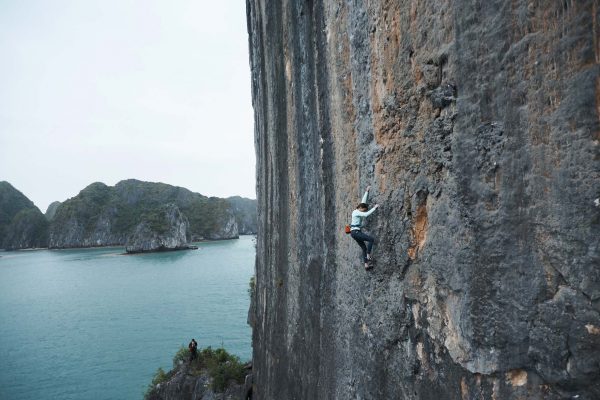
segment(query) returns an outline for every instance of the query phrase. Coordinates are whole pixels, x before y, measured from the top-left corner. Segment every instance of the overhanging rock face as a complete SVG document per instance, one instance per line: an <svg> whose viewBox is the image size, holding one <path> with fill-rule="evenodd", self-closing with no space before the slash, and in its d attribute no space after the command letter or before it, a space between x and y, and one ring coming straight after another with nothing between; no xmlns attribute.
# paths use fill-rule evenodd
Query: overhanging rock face
<svg viewBox="0 0 600 400"><path fill-rule="evenodd" d="M252 309L255 385L258 399L437 399L600 398L600 121L600 4L595 0L383 1L247 1L256 141L259 214L256 286ZM342 231L366 186L373 185L372 202L383 206L368 218L368 230L378 238L375 270L363 271L357 244Z"/></svg>

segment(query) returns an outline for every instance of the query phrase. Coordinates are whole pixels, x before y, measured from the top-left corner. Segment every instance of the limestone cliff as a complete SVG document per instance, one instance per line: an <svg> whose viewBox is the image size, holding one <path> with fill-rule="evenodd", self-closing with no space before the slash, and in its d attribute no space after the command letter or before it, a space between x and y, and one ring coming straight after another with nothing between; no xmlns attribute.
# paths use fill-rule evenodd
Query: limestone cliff
<svg viewBox="0 0 600 400"><path fill-rule="evenodd" d="M226 199L231 205L236 216L236 220L240 234L253 235L257 233L257 219L256 200L245 198L238 196L233 196Z"/></svg>
<svg viewBox="0 0 600 400"><path fill-rule="evenodd" d="M48 240L48 223L39 209L22 193L6 181L0 181L0 247L9 250L15 250L36 247L46 247Z"/></svg>
<svg viewBox="0 0 600 400"><path fill-rule="evenodd" d="M127 240L126 245L126 249L127 253L135 253L172 250L188 249L187 231L189 224L187 218L183 215L175 204L171 203L157 209L152 215L146 215L143 219L136 227L134 231Z"/></svg>
<svg viewBox="0 0 600 400"><path fill-rule="evenodd" d="M51 221L54 217L56 213L56 211L60 205L62 203L59 201L53 201L48 207L45 214L47 220Z"/></svg>
<svg viewBox="0 0 600 400"><path fill-rule="evenodd" d="M31 248L42 248L47 247L48 239L48 222L40 210L36 208L26 209L22 210L15 215L7 229L6 234L2 243L2 248L9 250L15 250Z"/></svg>
<svg viewBox="0 0 600 400"><path fill-rule="evenodd" d="M600 195L599 188L600 166L600 6L597 0L563 1L548 0L284 1L247 0L257 163L258 224L256 286L250 318L253 324L255 399L437 399L600 398ZM342 230L367 184L373 185L373 201L383 205L369 220L368 228L378 239L376 268L367 274L360 266L358 247Z"/></svg>
<svg viewBox="0 0 600 400"><path fill-rule="evenodd" d="M113 187L97 182L86 187L76 196L58 205L51 222L49 237L49 247L56 248L123 245L142 222L166 205L172 203L183 213L189 222L188 239L193 241L207 239L230 239L239 237L235 212L230 204L225 199L203 196L183 188L162 183L146 182L131 179L119 182Z"/></svg>

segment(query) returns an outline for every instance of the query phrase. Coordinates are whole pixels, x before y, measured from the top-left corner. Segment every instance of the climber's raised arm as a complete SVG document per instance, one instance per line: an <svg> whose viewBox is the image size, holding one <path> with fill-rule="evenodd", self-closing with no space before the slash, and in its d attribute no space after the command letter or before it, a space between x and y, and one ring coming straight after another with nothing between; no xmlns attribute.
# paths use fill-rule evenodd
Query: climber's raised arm
<svg viewBox="0 0 600 400"><path fill-rule="evenodd" d="M367 186L366 190L361 200L361 203L367 203L368 199L368 197L371 186Z"/></svg>
<svg viewBox="0 0 600 400"><path fill-rule="evenodd" d="M364 209L365 208L359 208L353 211L352 214L353 216L366 217L372 214L379 206L377 203L374 207L367 211L360 211Z"/></svg>

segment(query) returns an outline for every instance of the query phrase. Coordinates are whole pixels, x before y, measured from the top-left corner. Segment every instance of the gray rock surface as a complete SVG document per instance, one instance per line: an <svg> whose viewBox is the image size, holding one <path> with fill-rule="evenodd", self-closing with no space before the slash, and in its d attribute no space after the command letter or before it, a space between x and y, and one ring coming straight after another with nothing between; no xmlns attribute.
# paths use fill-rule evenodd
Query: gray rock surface
<svg viewBox="0 0 600 400"><path fill-rule="evenodd" d="M48 207L46 211L45 215L48 221L51 221L54 217L59 206L60 206L61 202L59 201L53 201Z"/></svg>
<svg viewBox="0 0 600 400"><path fill-rule="evenodd" d="M50 225L49 234L49 248L89 247L122 245L126 243L128 237L131 233L130 229L119 229L115 223L119 215L119 208L110 204L112 188L100 182L96 182L87 186L76 196L60 204L56 209ZM137 218L134 223L139 223L141 219Z"/></svg>
<svg viewBox="0 0 600 400"><path fill-rule="evenodd" d="M231 205L234 211L238 228L239 234L246 235L254 235L257 231L257 219L256 200L245 198L238 196L233 196L226 199Z"/></svg>
<svg viewBox="0 0 600 400"><path fill-rule="evenodd" d="M256 286L252 309L255 399L533 399L600 399L600 194L599 190L600 164L600 6L597 1L495 0L476 2L463 0L271 2L247 0L257 163L258 224ZM360 267L358 246L342 232L353 208L367 185L373 185L372 201L383 205L369 220L368 228L378 239L376 268L368 274Z"/></svg>
<svg viewBox="0 0 600 400"><path fill-rule="evenodd" d="M113 223L116 217L116 209L110 208L100 213L94 221L90 221L73 214L67 219L62 220L60 223L51 223L49 235L49 248L90 247L113 246L125 244L130 234L129 231L122 231L117 229L113 229Z"/></svg>
<svg viewBox="0 0 600 400"><path fill-rule="evenodd" d="M222 240L227 239L238 238L239 234L236 216L233 210L228 210L225 217L221 221L219 225L214 227L211 231L204 236L204 239L213 240Z"/></svg>
<svg viewBox="0 0 600 400"><path fill-rule="evenodd" d="M147 219L138 224L133 233L128 239L126 243L126 249L127 253L134 253L162 251L188 249L187 238L187 232L189 225L187 218L183 215L175 204L169 204L159 209L152 220Z"/></svg>
<svg viewBox="0 0 600 400"><path fill-rule="evenodd" d="M145 400L246 400L245 395L245 389L244 385L239 385L232 382L224 392L220 393L213 391L210 386L211 382L210 378L207 373L199 375L192 373L186 363L183 363L170 372L171 375L168 381L157 385L145 398Z"/></svg>

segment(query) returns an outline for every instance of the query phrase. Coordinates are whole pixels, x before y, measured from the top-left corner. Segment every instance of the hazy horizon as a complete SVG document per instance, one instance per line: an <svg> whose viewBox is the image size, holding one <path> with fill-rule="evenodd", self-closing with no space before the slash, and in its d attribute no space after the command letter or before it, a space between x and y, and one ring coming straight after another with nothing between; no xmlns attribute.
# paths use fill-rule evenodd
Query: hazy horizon
<svg viewBox="0 0 600 400"><path fill-rule="evenodd" d="M44 212L51 202L68 200L92 182L102 182L111 186L124 179L135 179L180 186L207 196L255 198L255 161L245 5L244 1L206 2L183 0L166 3L155 0L146 2L140 8L137 3L112 0L100 2L82 2L67 0L48 2L28 0L20 2L0 2L0 86L0 176L29 198Z"/></svg>

